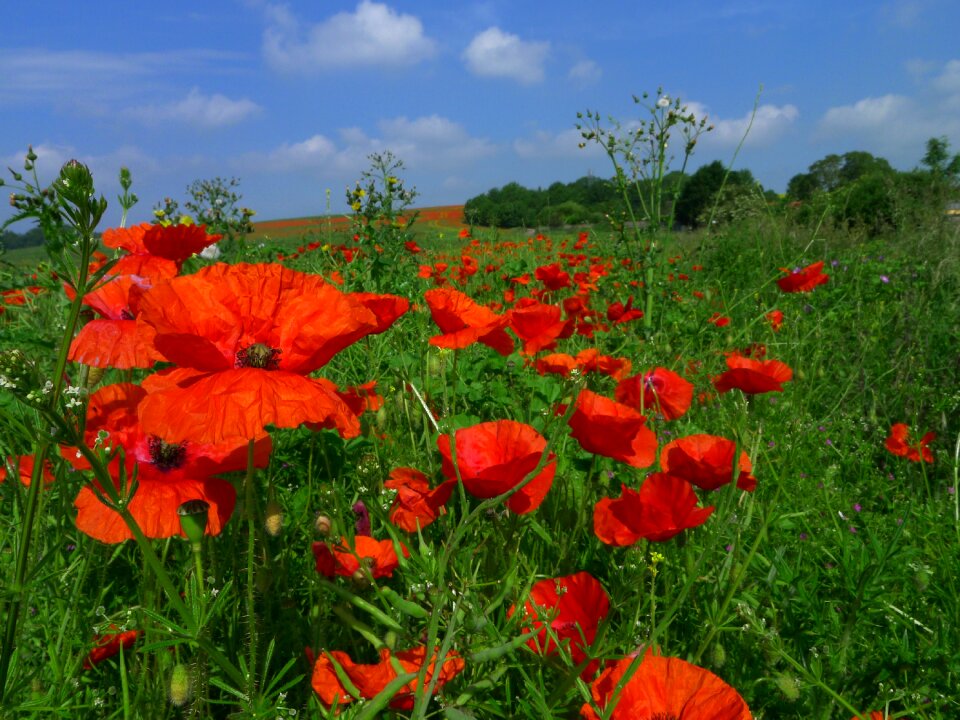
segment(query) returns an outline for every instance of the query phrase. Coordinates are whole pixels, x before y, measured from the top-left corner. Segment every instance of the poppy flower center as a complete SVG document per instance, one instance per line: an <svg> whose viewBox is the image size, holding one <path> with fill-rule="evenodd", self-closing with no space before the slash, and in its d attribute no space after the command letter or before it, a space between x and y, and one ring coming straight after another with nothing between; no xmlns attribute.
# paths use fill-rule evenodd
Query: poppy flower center
<svg viewBox="0 0 960 720"><path fill-rule="evenodd" d="M243 368L247 367L274 370L278 369L279 365L279 355L282 353L281 349L273 348L261 343L255 343L236 352L236 368Z"/></svg>
<svg viewBox="0 0 960 720"><path fill-rule="evenodd" d="M163 472L178 468L184 463L186 450L186 442L176 443L168 443L154 435L149 438L147 442L152 464Z"/></svg>
<svg viewBox="0 0 960 720"><path fill-rule="evenodd" d="M120 320L134 320L135 316L128 307L124 307L120 313Z"/></svg>

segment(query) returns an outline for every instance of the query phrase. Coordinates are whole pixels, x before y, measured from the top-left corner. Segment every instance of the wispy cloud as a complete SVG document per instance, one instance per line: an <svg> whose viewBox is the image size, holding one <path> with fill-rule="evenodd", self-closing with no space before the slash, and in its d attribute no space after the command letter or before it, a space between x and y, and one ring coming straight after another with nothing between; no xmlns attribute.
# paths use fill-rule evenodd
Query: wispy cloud
<svg viewBox="0 0 960 720"><path fill-rule="evenodd" d="M183 99L164 104L147 104L128 109L127 114L147 124L153 125L162 123L175 122L202 128L217 128L236 124L261 110L256 103L246 98L234 100L220 94L205 95L194 87Z"/></svg>
<svg viewBox="0 0 960 720"><path fill-rule="evenodd" d="M177 50L161 53L114 53L79 50L48 50L37 47L11 50L0 49L0 99L7 103L77 104L91 106L98 103L115 102L149 95L153 88L170 83L170 77L182 73L215 72L230 72L242 55L210 50Z"/></svg>
<svg viewBox="0 0 960 720"><path fill-rule="evenodd" d="M264 33L263 50L266 61L273 68L283 72L308 74L314 72L351 66L381 66L386 67L415 64L433 56L436 50L436 43L425 35L422 23L416 16L397 12L384 4L362 0L354 12L341 12L320 23L311 24L303 23L284 5L271 5L267 7L268 25Z"/></svg>
<svg viewBox="0 0 960 720"><path fill-rule="evenodd" d="M569 80L579 87L583 87L596 84L602 78L602 71L599 65L594 61L587 59L575 63L570 69L567 76Z"/></svg>
<svg viewBox="0 0 960 720"><path fill-rule="evenodd" d="M501 77L513 79L523 84L534 84L542 81L544 77L544 65L550 50L549 42L524 41L519 36L505 32L496 27L491 27L475 36L462 55L468 69L475 75L486 77Z"/></svg>

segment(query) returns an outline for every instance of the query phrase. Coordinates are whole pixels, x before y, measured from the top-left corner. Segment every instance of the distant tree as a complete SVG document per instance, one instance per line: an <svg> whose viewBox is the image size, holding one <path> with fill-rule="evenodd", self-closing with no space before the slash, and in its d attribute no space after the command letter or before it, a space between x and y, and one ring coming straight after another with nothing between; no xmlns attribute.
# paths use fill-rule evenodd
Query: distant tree
<svg viewBox="0 0 960 720"><path fill-rule="evenodd" d="M724 179L728 171L722 162L715 161L701 167L688 178L683 186L677 201L676 219L680 224L690 227L696 227L704 222L704 215L713 205L717 199L717 194L724 185ZM745 190L754 188L756 183L751 172L746 169L730 172L726 180L724 200L730 203L734 197Z"/></svg>

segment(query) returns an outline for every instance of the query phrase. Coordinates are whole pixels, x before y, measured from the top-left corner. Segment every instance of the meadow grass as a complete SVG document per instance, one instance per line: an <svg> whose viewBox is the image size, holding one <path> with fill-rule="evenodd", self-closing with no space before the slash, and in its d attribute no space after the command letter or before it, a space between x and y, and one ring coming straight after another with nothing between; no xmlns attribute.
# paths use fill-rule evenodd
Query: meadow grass
<svg viewBox="0 0 960 720"><path fill-rule="evenodd" d="M587 571L603 585L611 606L586 654L606 662L650 647L709 669L740 693L756 718L844 718L878 709L894 717L945 719L960 715L960 519L957 490L960 423L960 243L956 227L919 228L912 234L868 239L838 229L812 233L766 219L704 235L663 236L650 331L605 320L607 304L636 295L641 277L626 247L607 234L536 236L475 228L473 239L433 228L417 238L421 254L397 253L379 290L407 298L414 306L389 329L340 351L321 374L342 388L374 380L384 406L362 416L363 433L345 441L332 430L274 429L270 464L249 479L236 473L240 503L221 535L203 538L200 556L181 537L150 541L153 561L137 543L104 544L77 531L74 499L90 477L56 457L53 482L40 494L19 623L0 713L17 718L333 717L310 686L314 663L326 651L344 651L357 663L376 663L380 649L400 650L424 644L465 663L435 698L418 691L411 709L389 709L393 692L343 706L338 717L568 718L590 701L591 668L564 650L543 656L529 647L521 608L536 581ZM717 508L707 521L664 542L642 540L628 547L606 546L594 532L594 505L639 485L650 471L584 450L570 434L564 410L585 387L612 398L616 381L601 373L539 374L520 351L503 356L483 344L448 351L429 344L438 333L423 294L443 280L477 301L506 311L505 290L519 298L539 288L535 269L553 263L586 275L580 288L606 329L559 339L555 351L573 354L589 348L632 362L632 374L664 366L695 384L689 412L670 422L647 412L660 448L676 438L705 433L731 438L752 460L757 490L698 491L701 504ZM419 533L404 533L387 518L395 494L383 485L396 467L418 468L437 486L443 475L437 436L493 420L515 420L539 430L557 457L554 484L536 512L520 515L505 510L503 497L480 501L457 485L443 515ZM50 378L70 301L45 267L34 281L19 267L4 276L4 288L40 283L45 290L0 315L3 350L20 350L38 378ZM369 510L373 537L404 544L410 554L390 578L322 578L310 549L330 524L333 537L354 535L358 500ZM362 254L349 262L337 248L349 239L322 236L248 244L231 262L275 262L342 281L344 291L368 290ZM759 346L794 370L782 393L716 393L711 380L725 369L725 354ZM29 491L12 477L0 485L0 574L10 608ZM0 395L0 452L5 458L30 453L46 427L37 410L5 390ZM883 445L893 424L906 422L915 438L934 431L932 464L893 455ZM775 282L784 272L820 260L831 280L808 293L784 294ZM135 644L85 670L96 634L142 630ZM110 369L97 385L139 381L148 371ZM575 286L540 294L543 303L559 305ZM177 587L174 599L151 562L157 562ZM181 271L185 275L211 263L195 257ZM766 318L774 309L784 313L779 331ZM456 268L477 268L450 280ZM78 385L79 366L66 370Z"/></svg>

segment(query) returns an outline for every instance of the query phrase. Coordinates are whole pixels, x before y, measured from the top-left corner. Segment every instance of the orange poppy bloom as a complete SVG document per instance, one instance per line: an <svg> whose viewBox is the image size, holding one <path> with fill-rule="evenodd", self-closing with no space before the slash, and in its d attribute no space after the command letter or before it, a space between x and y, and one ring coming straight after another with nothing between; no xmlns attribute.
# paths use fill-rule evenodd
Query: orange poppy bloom
<svg viewBox="0 0 960 720"><path fill-rule="evenodd" d="M788 273L785 277L778 279L777 283L781 290L788 293L809 292L819 285L827 283L829 279L828 275L822 273L825 261L819 261L800 270L792 271L786 268L781 268L782 271Z"/></svg>
<svg viewBox="0 0 960 720"><path fill-rule="evenodd" d="M626 305L618 301L610 304L607 309L606 314L607 319L615 324L620 324L632 321L637 319L641 319L644 315L643 310L632 308L633 298L632 294L628 299Z"/></svg>
<svg viewBox="0 0 960 720"><path fill-rule="evenodd" d="M573 321L564 321L561 317L562 311L559 306L541 303L531 298L522 298L515 306L510 315L510 327L523 342L522 354L533 355L542 350L553 349L558 339L569 337L573 331Z"/></svg>
<svg viewBox="0 0 960 720"><path fill-rule="evenodd" d="M609 598L600 582L587 572L580 572L567 576L543 580L534 584L524 605L525 631L533 630L538 632L536 636L527 641L527 645L536 652L546 655L557 653L557 644L548 632L547 626L560 643L569 645L569 651L574 662L579 663L587 658L586 650L594 641L599 623L606 617L609 611ZM514 605L507 613L511 618L516 610Z"/></svg>
<svg viewBox="0 0 960 720"><path fill-rule="evenodd" d="M88 406L84 440L92 448L100 433L106 432L107 444L124 448L127 478L137 469L137 482L133 495L127 501L127 506L147 538L162 538L184 535L177 510L184 502L202 499L208 506L205 534L217 536L229 519L235 505L236 494L232 484L213 475L245 469L247 462L247 441L216 444L198 442L168 443L157 436L146 433L138 421L138 407L148 393L142 388L132 384L117 384L103 387L91 396ZM91 485L80 490L74 504L78 511L77 528L88 535L104 543L118 543L134 537L118 512L103 504ZM254 446L254 465L263 468L268 464L271 447L270 437L264 436ZM119 491L120 461L117 457L108 467ZM68 449L63 455L80 470L89 466Z"/></svg>
<svg viewBox="0 0 960 720"><path fill-rule="evenodd" d="M388 539L378 541L366 535L356 535L351 545L346 538L341 538L340 544L332 548L326 542L314 542L312 548L316 563L316 570L330 579L336 575L349 577L366 578L366 572L361 569L361 563L374 579L384 577L392 577L393 572L399 565L399 560L392 540ZM405 558L409 555L409 551L401 543L401 549Z"/></svg>
<svg viewBox="0 0 960 720"><path fill-rule="evenodd" d="M773 331L780 331L784 317L784 313L779 310L772 310L765 315L765 317L769 322Z"/></svg>
<svg viewBox="0 0 960 720"><path fill-rule="evenodd" d="M575 409L568 422L572 430L571 434L585 450L640 468L651 466L656 458L657 442L655 434L645 424L646 418L634 409L584 388L577 397Z"/></svg>
<svg viewBox="0 0 960 720"><path fill-rule="evenodd" d="M391 471L388 480L383 483L386 489L394 489L398 492L389 513L389 521L404 531L412 533L431 525L441 513L442 514L456 484L456 480L448 480L431 490L426 474L412 468L397 468Z"/></svg>
<svg viewBox="0 0 960 720"><path fill-rule="evenodd" d="M536 268L534 274L535 278L541 282L547 290L554 291L570 286L570 275L560 267L559 263L552 264L543 266Z"/></svg>
<svg viewBox="0 0 960 720"><path fill-rule="evenodd" d="M131 648L141 634L141 630L130 630L126 631L99 635L94 636L94 646L90 651L84 661L83 666L85 670L91 669L102 661L114 656L120 652L121 647L125 650Z"/></svg>
<svg viewBox="0 0 960 720"><path fill-rule="evenodd" d="M430 337L429 343L435 346L451 349L463 349L477 342L481 342L504 356L511 354L514 348L514 342L506 332L505 328L509 322L509 317L498 315L488 308L478 304L468 296L457 290L445 288L426 291L424 296L434 321L442 332L439 336Z"/></svg>
<svg viewBox="0 0 960 720"><path fill-rule="evenodd" d="M327 708L348 704L355 699L344 687L338 676L333 660L337 663L363 699L372 699L399 675L393 663L398 663L404 672L418 673L426 660L426 647L423 646L393 653L385 647L380 650L380 662L375 664L355 664L347 653L340 651L324 652L315 662L312 675L311 685L321 701ZM464 669L464 660L451 651L442 663L436 685L437 691ZM414 705L415 694L418 690L418 679L415 678L401 688L389 703L390 708L401 710L411 710ZM436 671L436 652L433 652L424 682L429 686Z"/></svg>
<svg viewBox="0 0 960 720"><path fill-rule="evenodd" d="M663 367L657 367L645 374L630 377L620 381L615 390L616 400L641 412L648 412L652 410L659 412L666 421L677 419L687 412L692 401L694 387L691 383L678 374Z"/></svg>
<svg viewBox="0 0 960 720"><path fill-rule="evenodd" d="M32 476L35 464L35 458L33 454L20 456L8 457L5 464L5 472L0 475L0 483L4 482L8 476L11 478L18 477L20 481L24 486L29 487L32 481ZM53 464L49 458L44 461L42 475L44 482L44 486L49 486L55 479L53 472Z"/></svg>
<svg viewBox="0 0 960 720"><path fill-rule="evenodd" d="M156 331L154 346L164 358L181 367L153 375L143 383L150 393L140 409L142 423L151 432L174 441L220 442L231 437L257 438L267 425L295 427L305 422L333 423L345 437L359 434L359 423L329 384L305 376L326 364L336 353L365 336L384 331L404 306L393 299L345 294L319 277L276 265L218 264L155 286L141 298L141 319Z"/></svg>
<svg viewBox="0 0 960 720"><path fill-rule="evenodd" d="M715 507L697 508L697 497L689 483L682 479L666 473L653 473L646 478L638 491L633 490L622 484L621 498L603 498L594 507L594 531L598 538L606 544L618 546L632 545L642 538L652 541L661 542L668 540L684 530L704 524Z"/></svg>
<svg viewBox="0 0 960 720"><path fill-rule="evenodd" d="M482 423L455 431L456 469L453 462L449 435L441 435L437 441L442 457L442 472L449 479L461 478L467 492L476 497L485 499L503 494L519 484L537 468L547 444L546 439L531 426L512 420L501 420ZM556 469L556 458L552 452L548 460L535 477L507 500L507 507L516 514L530 513L539 506L552 485Z"/></svg>
<svg viewBox="0 0 960 720"><path fill-rule="evenodd" d="M746 394L757 394L769 392L783 392L782 383L790 381L793 375L791 368L783 362L776 360L760 360L749 358L735 352L727 356L726 361L729 369L713 380L716 390L721 393L734 389L739 389Z"/></svg>
<svg viewBox="0 0 960 720"><path fill-rule="evenodd" d="M885 442L886 449L893 454L901 457L905 457L912 462L922 462L932 463L934 459L932 452L928 446L936 437L935 432L928 432L916 443L910 443L910 432L908 426L903 423L898 423L891 426L890 433Z"/></svg>
<svg viewBox="0 0 960 720"><path fill-rule="evenodd" d="M675 440L665 445L660 454L660 463L662 471L682 478L688 482L704 490L714 490L730 482L732 477L736 443L725 438L707 434L696 434ZM752 464L746 452L741 451L738 461L739 472L736 485L742 490L753 491L757 483L756 478L751 474Z"/></svg>
<svg viewBox="0 0 960 720"><path fill-rule="evenodd" d="M668 718L672 720L751 720L752 716L747 705L737 691L711 672L679 658L658 656L649 650L623 687L614 709L607 717L611 720L631 720L637 718ZM628 656L607 668L591 685L592 704L583 704L580 717L590 720L600 720L594 706L606 711L620 680L636 659Z"/></svg>

